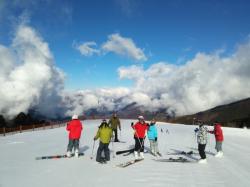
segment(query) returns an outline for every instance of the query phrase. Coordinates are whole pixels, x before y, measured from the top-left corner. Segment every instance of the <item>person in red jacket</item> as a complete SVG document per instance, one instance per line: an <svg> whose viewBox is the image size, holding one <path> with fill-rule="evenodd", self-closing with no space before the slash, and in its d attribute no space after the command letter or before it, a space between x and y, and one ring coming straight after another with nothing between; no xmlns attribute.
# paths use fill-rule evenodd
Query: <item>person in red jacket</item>
<svg viewBox="0 0 250 187"><path fill-rule="evenodd" d="M214 122L214 129L215 130L211 131L208 132L215 135L216 144L215 148L217 152L218 153L214 156L217 157L221 157L223 156L222 147L222 143L224 140L223 132L221 126L221 124L216 122L215 124Z"/></svg>
<svg viewBox="0 0 250 187"><path fill-rule="evenodd" d="M67 125L66 130L69 131L69 141L67 149L67 157L71 157L71 154L73 147L75 152L75 157L78 157L79 151L79 140L81 136L81 133L83 128L82 124L78 118L78 116L73 114L72 119Z"/></svg>
<svg viewBox="0 0 250 187"><path fill-rule="evenodd" d="M148 124L145 123L144 118L143 116L139 116L138 119L139 121L134 125L132 122L131 126L134 130L134 134L135 144L134 153L135 159L138 159L138 152L141 159L144 159L144 154L143 156L144 148L144 141L148 127Z"/></svg>

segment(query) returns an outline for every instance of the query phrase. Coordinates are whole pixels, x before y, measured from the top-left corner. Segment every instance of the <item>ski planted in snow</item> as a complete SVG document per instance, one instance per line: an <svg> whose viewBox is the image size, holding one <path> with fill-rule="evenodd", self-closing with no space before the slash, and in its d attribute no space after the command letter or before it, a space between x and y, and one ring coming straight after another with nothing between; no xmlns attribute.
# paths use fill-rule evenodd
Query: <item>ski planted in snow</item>
<svg viewBox="0 0 250 187"><path fill-rule="evenodd" d="M134 159L129 161L116 165L118 167L124 168L136 163L140 162L141 161L145 159Z"/></svg>
<svg viewBox="0 0 250 187"><path fill-rule="evenodd" d="M67 155L65 154L61 155L56 155L46 156L36 157L36 160L40 160L51 159L57 159L64 158L68 158ZM84 153L79 153L78 155L79 157L84 155ZM72 154L71 157L68 157L70 158L74 156L74 154Z"/></svg>

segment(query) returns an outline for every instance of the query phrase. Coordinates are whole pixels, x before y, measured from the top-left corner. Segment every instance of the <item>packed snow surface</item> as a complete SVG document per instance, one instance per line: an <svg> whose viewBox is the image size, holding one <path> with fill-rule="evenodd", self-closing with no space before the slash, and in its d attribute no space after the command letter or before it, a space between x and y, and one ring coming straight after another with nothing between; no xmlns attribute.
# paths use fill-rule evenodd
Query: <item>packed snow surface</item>
<svg viewBox="0 0 250 187"><path fill-rule="evenodd" d="M216 186L220 187L227 186L250 186L250 150L249 146L250 140L250 134L249 130L243 129L223 128L225 140L223 144L224 157L220 158L214 157L215 152L214 147L215 143L213 134L209 136L209 142L206 147L208 164L198 164L199 155L195 154L188 156L182 156L192 161L189 163L179 163L159 162L155 161L155 157L148 153L145 153L145 160L124 168L115 167L117 164L133 159L133 154L126 156L113 154L119 150L129 149L134 146L133 132L129 124L134 120L121 120L122 126L122 131L118 133L119 139L127 143L110 143L111 157L111 161L106 164L98 164L95 160L96 151L98 147L98 141L96 141L94 149L94 159L90 159L93 146L93 138L101 121L99 120L88 120L83 122L84 128L80 142L80 151L85 153L84 157L74 158L67 158L47 160L35 160L36 157L41 156L65 154L68 141L68 134L64 127L53 129L26 132L0 137L0 159L1 163L0 170L0 187L88 187L109 187L113 186L122 187L134 186L138 187L177 186L185 187L190 186ZM191 126L163 123L158 122L158 138L160 150L164 158L179 157L179 155L169 155L172 153L177 153L182 151L198 153L194 132L195 126ZM149 141L145 140L146 149L149 149ZM207 128L212 130L212 126Z"/></svg>

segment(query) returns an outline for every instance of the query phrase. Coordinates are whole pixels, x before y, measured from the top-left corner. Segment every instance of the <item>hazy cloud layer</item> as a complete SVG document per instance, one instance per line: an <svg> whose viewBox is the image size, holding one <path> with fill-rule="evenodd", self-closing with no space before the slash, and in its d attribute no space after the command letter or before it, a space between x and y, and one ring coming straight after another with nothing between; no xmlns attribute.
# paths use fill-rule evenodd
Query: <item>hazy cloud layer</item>
<svg viewBox="0 0 250 187"><path fill-rule="evenodd" d="M127 88L121 88L105 89L99 88L101 89L91 90L85 90L74 92L65 92L64 98L65 98L64 102L66 106L68 109L66 113L66 115L81 114L86 111L92 109L96 109L99 111L111 111L116 110L121 107L125 107L128 103L129 102L123 102L123 98L127 98L130 94L130 90Z"/></svg>

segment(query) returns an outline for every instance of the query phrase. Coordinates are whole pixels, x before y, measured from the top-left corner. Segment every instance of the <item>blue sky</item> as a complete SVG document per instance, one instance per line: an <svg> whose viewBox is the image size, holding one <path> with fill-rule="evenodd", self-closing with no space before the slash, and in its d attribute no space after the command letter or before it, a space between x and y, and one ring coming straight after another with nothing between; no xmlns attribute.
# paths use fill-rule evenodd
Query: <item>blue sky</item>
<svg viewBox="0 0 250 187"><path fill-rule="evenodd" d="M211 53L221 49L225 50L224 55L230 54L234 51L237 44L244 42L248 37L250 32L250 1L238 0L219 1L213 0L208 1L198 0L192 0L188 1L180 0L169 1L159 0L88 0L79 1L77 0L70 1L62 0L42 0L38 1L24 0L15 0L11 2L4 0L0 0L0 44L10 45L15 27L21 17L25 15L28 17L28 25L34 28L49 45L51 51L54 55L56 66L62 69L66 73L65 87L70 90L106 87L116 87L120 86L131 87L134 81L129 80L123 80L119 79L118 71L119 67L137 65L147 68L153 64L160 62L166 62L179 65L183 64L192 59L198 52ZM108 37L114 34L119 34L120 38L131 39L136 48L141 49L147 60L137 60L128 56L115 53L111 51L106 51L101 50L101 46L108 41ZM95 42L94 49L99 50L99 53L95 53L89 56L82 55L75 47L87 42Z"/></svg>

